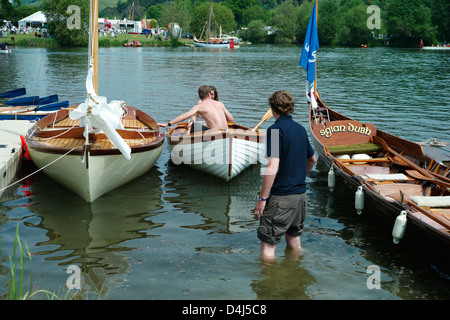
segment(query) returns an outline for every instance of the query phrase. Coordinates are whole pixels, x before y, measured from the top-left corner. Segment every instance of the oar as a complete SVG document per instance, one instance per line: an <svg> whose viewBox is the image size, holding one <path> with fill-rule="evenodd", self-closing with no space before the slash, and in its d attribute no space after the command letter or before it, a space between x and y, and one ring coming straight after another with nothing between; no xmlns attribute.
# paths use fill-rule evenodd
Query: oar
<svg viewBox="0 0 450 320"><path fill-rule="evenodd" d="M271 118L273 114L272 115L272 111L270 108L264 115L261 120L251 131L256 131L262 123Z"/></svg>
<svg viewBox="0 0 450 320"><path fill-rule="evenodd" d="M49 104L55 102L57 102L59 99L57 94L56 94L41 98L40 97L38 105L44 105Z"/></svg>
<svg viewBox="0 0 450 320"><path fill-rule="evenodd" d="M30 97L16 99L9 102L7 104L12 102L15 107L11 107L6 109L1 109L1 111L9 111L17 109L25 108L30 105L45 105L50 103L57 102L59 99L57 94L56 94L41 98L37 97ZM37 103L35 98L39 99L38 100ZM28 102L32 101L31 102L33 103L29 104ZM33 102L31 99L29 98L33 98Z"/></svg>
<svg viewBox="0 0 450 320"><path fill-rule="evenodd" d="M23 113L32 111L36 112L37 111L48 111L57 110L63 108L67 108L69 105L69 101L65 101L63 102L57 102L55 103L42 106L39 106L33 109L29 109L17 112L18 113Z"/></svg>
<svg viewBox="0 0 450 320"><path fill-rule="evenodd" d="M18 98L4 103L4 105L18 106L37 105L39 104L39 100L40 100L39 96L32 96L28 97Z"/></svg>
<svg viewBox="0 0 450 320"><path fill-rule="evenodd" d="M0 98L12 98L24 95L26 94L26 89L24 88L18 88L20 89L16 89L5 92L1 94L0 93Z"/></svg>
<svg viewBox="0 0 450 320"><path fill-rule="evenodd" d="M377 136L374 136L374 142L382 145L384 149L388 151L393 154L411 167L420 173L424 176L430 179L429 181L446 188L450 188L450 183L440 179L438 179L430 172L417 165L391 148L383 139Z"/></svg>

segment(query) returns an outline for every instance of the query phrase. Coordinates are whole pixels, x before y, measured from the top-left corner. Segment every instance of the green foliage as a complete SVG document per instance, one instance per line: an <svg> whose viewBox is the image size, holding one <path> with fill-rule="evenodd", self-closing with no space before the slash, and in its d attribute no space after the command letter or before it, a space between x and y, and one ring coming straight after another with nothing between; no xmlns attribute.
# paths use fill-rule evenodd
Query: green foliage
<svg viewBox="0 0 450 320"><path fill-rule="evenodd" d="M366 12L368 6L362 5L358 5L351 8L343 14L341 22L341 26L340 30L338 34L338 38L341 44L346 45L357 45L366 44L369 42L371 35L370 29L367 27L366 23L368 16Z"/></svg>
<svg viewBox="0 0 450 320"><path fill-rule="evenodd" d="M268 42L267 41L267 31L263 28L265 27L265 23L263 21L259 20L253 20L248 24L248 28L242 31L241 32L241 36L243 40L248 41L255 44Z"/></svg>
<svg viewBox="0 0 450 320"><path fill-rule="evenodd" d="M319 43L324 44L336 43L344 45L359 45L369 42L373 34L382 34L391 38L390 44L409 46L417 46L422 38L426 44L450 40L450 21L448 17L450 10L450 1L446 0L320 0L319 4L318 21ZM253 26L250 31L241 31L245 37L256 37L253 42L258 42L257 38L269 42L273 40L277 43L302 43L306 30L314 0L213 0L215 17L222 26L224 32L237 31L243 27ZM176 22L186 31L191 32L199 36L208 16L210 0L141 0L137 2L132 0L102 0L101 5L107 7L98 14L109 19L129 17L133 2L135 3L134 19L150 18L157 19L160 27L167 27L168 23ZM49 25L51 33L61 45L85 45L87 41L86 27L88 14L88 0L44 0L43 8L54 18L61 16L67 17L67 6L74 4L82 8L82 17L86 17L83 27L77 31L67 29L63 21ZM40 0L0 0L0 19L16 21L31 13L33 7L21 6L20 2L33 4ZM381 10L381 30L370 30L367 26L367 19L372 15L366 11L369 5L377 5ZM277 31L273 37L259 37L257 29L261 22L267 26L271 26Z"/></svg>
<svg viewBox="0 0 450 320"><path fill-rule="evenodd" d="M286 0L278 6L275 10L275 15L272 20L274 26L276 30L275 39L275 43L282 44L292 44L296 42L296 36L298 27L297 20L298 22L299 7L291 0Z"/></svg>
<svg viewBox="0 0 450 320"><path fill-rule="evenodd" d="M419 43L420 39L423 39L425 43L435 42L437 27L432 25L431 20L431 9L425 5L422 0L390 0L386 9L386 20L387 28L395 41L407 44Z"/></svg>
<svg viewBox="0 0 450 320"><path fill-rule="evenodd" d="M43 9L47 19L49 34L55 38L61 46L86 46L88 42L89 24L89 0L45 0L43 4ZM69 29L67 25L67 20L72 14L72 12L67 12L70 5L77 5L80 9L80 28Z"/></svg>
<svg viewBox="0 0 450 320"><path fill-rule="evenodd" d="M235 30L236 24L232 10L222 4L218 3L213 3L213 9L214 17L213 21L215 21L214 25L211 26L212 29L216 29L218 34L219 25L222 27L222 32L225 33ZM208 20L210 8L210 2L204 2L194 7L190 30L198 37L200 36L207 20Z"/></svg>
<svg viewBox="0 0 450 320"><path fill-rule="evenodd" d="M192 4L189 0L177 0L175 1L170 1L165 4L162 9L159 20L161 25L167 26L171 23L175 22L179 24L185 31L189 29L192 15L191 12L193 11Z"/></svg>

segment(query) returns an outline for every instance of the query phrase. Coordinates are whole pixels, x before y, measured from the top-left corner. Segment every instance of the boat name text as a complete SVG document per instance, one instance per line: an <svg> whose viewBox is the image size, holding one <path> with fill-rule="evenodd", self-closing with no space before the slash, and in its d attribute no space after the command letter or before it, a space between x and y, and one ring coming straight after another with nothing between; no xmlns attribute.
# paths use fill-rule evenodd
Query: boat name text
<svg viewBox="0 0 450 320"><path fill-rule="evenodd" d="M327 138L332 137L333 133L344 132L353 132L369 136L371 135L371 131L368 127L362 126L356 126L350 123L347 124L349 125L341 125L333 126L320 130L320 134L321 136L325 136Z"/></svg>

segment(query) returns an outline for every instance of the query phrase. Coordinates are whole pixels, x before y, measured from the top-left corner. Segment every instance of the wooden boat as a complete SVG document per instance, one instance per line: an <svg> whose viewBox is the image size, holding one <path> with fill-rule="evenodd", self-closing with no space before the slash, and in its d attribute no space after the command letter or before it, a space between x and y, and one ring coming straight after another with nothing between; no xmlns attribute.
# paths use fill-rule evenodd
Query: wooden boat
<svg viewBox="0 0 450 320"><path fill-rule="evenodd" d="M184 122L167 131L166 134L171 150L171 159L174 164L184 164L218 177L229 181L251 165L258 163L259 156L265 149L264 141L265 139L265 133L256 127L252 130L247 127L236 124L229 121L227 130L217 130L213 129L201 132L192 133L188 127L188 123Z"/></svg>
<svg viewBox="0 0 450 320"><path fill-rule="evenodd" d="M210 2L210 6L209 19L206 23L203 29L199 40L194 35L193 41L194 47L208 48L219 49L231 49L238 47L234 42L234 38L226 38L222 36L221 27L218 35L213 36L211 32L211 28L213 19L213 4L212 0ZM200 40L202 37L206 28L206 40Z"/></svg>
<svg viewBox="0 0 450 320"><path fill-rule="evenodd" d="M159 133L155 120L140 110L126 105L126 115L121 121L125 129L116 130L131 148L131 156L130 161L123 156L120 151L104 133L89 133L88 142L84 136L85 127L79 127L79 120L72 120L69 115L73 108L62 109L40 120L27 134L26 141L33 162L40 168L44 168L44 172L55 180L77 193L88 202L92 202L105 193L132 180L148 171L154 164L161 153L165 136Z"/></svg>
<svg viewBox="0 0 450 320"><path fill-rule="evenodd" d="M321 99L317 98L318 108L314 110L310 106L310 129L313 144L321 159L330 167L329 178L330 188L334 188L334 175L342 179L348 187L355 191L355 205L359 214L365 209L369 208L394 227L400 213L405 212L408 223L406 235L416 239L431 239L437 243L435 247L441 249L449 257L450 239L450 168L426 155L420 145L393 135L378 129L371 123L364 123L354 120L339 113L326 106ZM398 242L399 237L395 237L393 241Z"/></svg>
<svg viewBox="0 0 450 320"><path fill-rule="evenodd" d="M418 144L393 135L376 128L373 124L357 121L339 113L325 105L316 91L316 77L309 78L316 70L316 52L318 45L317 38L307 37L310 35L317 36L317 0L311 16L300 63L307 61L307 92L310 98L309 111L309 119L311 139L320 158L330 169L328 176L330 189L334 190L337 176L355 193L355 208L360 215L367 208L392 226L392 235L394 243L398 243L405 233L407 237L416 240L439 253L446 258L450 258L450 168L425 154L422 147Z"/></svg>
<svg viewBox="0 0 450 320"><path fill-rule="evenodd" d="M142 45L142 43L135 39L129 42L124 44L124 47L141 47Z"/></svg>
<svg viewBox="0 0 450 320"><path fill-rule="evenodd" d="M114 101L108 103L106 98L97 95L98 89L97 71L98 27L98 7L97 0L91 0L91 8L88 75L86 81L87 97L84 103L74 107L60 110L42 119L33 126L27 134L26 139L27 146L33 162L49 176L78 194L88 202L92 202L108 191L126 183L148 171L154 164L161 153L165 136L161 134L155 120L137 108L126 106L124 102Z"/></svg>

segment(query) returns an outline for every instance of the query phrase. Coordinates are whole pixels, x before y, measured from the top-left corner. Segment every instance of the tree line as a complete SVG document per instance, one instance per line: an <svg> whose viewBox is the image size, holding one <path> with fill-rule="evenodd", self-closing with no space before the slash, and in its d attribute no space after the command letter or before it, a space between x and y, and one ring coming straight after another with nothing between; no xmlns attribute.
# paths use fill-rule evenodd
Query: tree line
<svg viewBox="0 0 450 320"><path fill-rule="evenodd" d="M379 35L389 38L390 44L401 46L418 46L422 39L426 45L450 40L450 27L449 23L450 1L446 0L318 0L318 32L320 45L357 45L366 44ZM240 37L253 43L302 44L311 12L315 0L215 0L213 4L214 17L224 33L237 32ZM169 23L178 23L184 31L200 36L209 12L209 0L121 0L113 7L107 7L100 12L98 16L111 19L129 17L133 8L134 20L140 20L146 18L156 19L160 27L167 27ZM74 4L80 6L83 18L89 10L89 0L43 0L43 10L50 16L68 16L67 6ZM49 32L69 46L81 42L71 39L85 36L83 29L76 34L72 30L68 31L49 24ZM1 20L17 13L19 0L15 0L12 4L9 0L1 0L0 16ZM380 19L377 28L370 28L369 19ZM374 16L368 9L371 5L379 9Z"/></svg>

